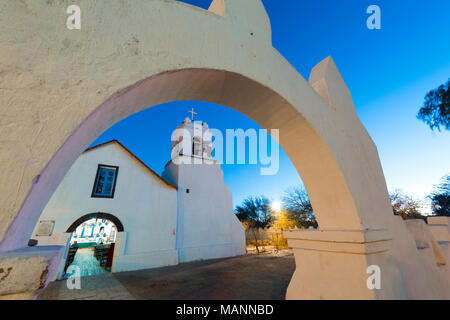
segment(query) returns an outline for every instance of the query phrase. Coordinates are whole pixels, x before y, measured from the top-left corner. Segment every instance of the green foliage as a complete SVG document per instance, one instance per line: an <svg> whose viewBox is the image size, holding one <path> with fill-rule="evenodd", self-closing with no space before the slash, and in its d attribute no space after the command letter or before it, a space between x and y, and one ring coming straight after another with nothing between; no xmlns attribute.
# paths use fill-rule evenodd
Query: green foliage
<svg viewBox="0 0 450 320"><path fill-rule="evenodd" d="M404 194L401 191L397 190L391 194L390 193L390 197L394 215L400 215L404 220L411 219L422 219L426 221L426 217L421 214L420 210L419 210L421 206L420 202Z"/></svg>
<svg viewBox="0 0 450 320"><path fill-rule="evenodd" d="M235 212L238 218L241 222L245 222L252 228L265 228L269 226L272 220L271 211L270 200L263 196L259 197L250 197L244 200L242 204L236 207Z"/></svg>
<svg viewBox="0 0 450 320"><path fill-rule="evenodd" d="M438 87L438 88L429 92L425 97L424 106L420 109L417 117L428 125L429 125L432 130L436 129L441 130L441 126L447 130L450 130L450 78L447 83Z"/></svg>
<svg viewBox="0 0 450 320"><path fill-rule="evenodd" d="M272 222L272 213L269 199L263 196L259 197L250 197L244 200L242 204L235 209L235 214L245 227L246 232L249 232L253 239L256 249L259 254L260 251L258 246L264 242L260 239L261 235L260 230L269 227Z"/></svg>
<svg viewBox="0 0 450 320"><path fill-rule="evenodd" d="M315 218L312 206L308 197L306 190L302 187L296 187L286 191L282 201L283 203L283 207L287 212L295 223L297 227L302 228L307 228L312 227L317 228L318 224Z"/></svg>
<svg viewBox="0 0 450 320"><path fill-rule="evenodd" d="M435 191L429 196L432 202L432 209L434 214L438 216L450 216L450 174L448 174L442 178L441 183L437 186Z"/></svg>

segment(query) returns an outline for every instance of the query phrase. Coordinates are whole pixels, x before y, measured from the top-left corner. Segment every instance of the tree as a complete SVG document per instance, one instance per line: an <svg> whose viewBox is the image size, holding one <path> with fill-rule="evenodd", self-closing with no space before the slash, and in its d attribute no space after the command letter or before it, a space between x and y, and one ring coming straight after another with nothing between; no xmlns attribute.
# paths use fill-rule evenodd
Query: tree
<svg viewBox="0 0 450 320"><path fill-rule="evenodd" d="M420 202L406 195L399 190L395 190L394 192L390 194L390 197L394 215L400 215L404 220L411 219L422 219L426 221L426 218L419 210L421 206Z"/></svg>
<svg viewBox="0 0 450 320"><path fill-rule="evenodd" d="M312 206L308 197L306 190L302 187L296 187L290 189L286 191L284 196L282 200L284 208L298 227L303 228L307 228L312 227L317 228L318 224L315 218Z"/></svg>
<svg viewBox="0 0 450 320"><path fill-rule="evenodd" d="M450 130L450 78L447 83L440 86L436 89L429 91L425 97L425 101L417 116L419 120L421 120L430 126L431 130L437 129L440 131L442 125L446 130Z"/></svg>
<svg viewBox="0 0 450 320"><path fill-rule="evenodd" d="M432 210L435 215L440 216L450 216L450 174L448 174L442 178L441 183L437 186L435 191L429 196L432 202Z"/></svg>
<svg viewBox="0 0 450 320"><path fill-rule="evenodd" d="M272 242L278 251L278 249L287 247L287 241L283 235L283 231L292 229L296 228L296 221L293 220L291 215L285 210L281 210L281 211L273 213L272 224L272 228L274 232L272 234Z"/></svg>
<svg viewBox="0 0 450 320"><path fill-rule="evenodd" d="M235 209L235 213L238 218L243 224L247 232L251 233L255 242L255 246L258 253L260 252L259 250L258 241L260 237L260 233L259 230L266 228L271 224L272 220L272 215L269 199L263 196L259 197L250 197L244 200L242 204Z"/></svg>
<svg viewBox="0 0 450 320"><path fill-rule="evenodd" d="M236 207L235 212L240 221L251 221L255 227L261 228L265 228L269 226L271 222L272 217L271 212L270 200L263 196L259 197L250 197L245 199L241 205Z"/></svg>

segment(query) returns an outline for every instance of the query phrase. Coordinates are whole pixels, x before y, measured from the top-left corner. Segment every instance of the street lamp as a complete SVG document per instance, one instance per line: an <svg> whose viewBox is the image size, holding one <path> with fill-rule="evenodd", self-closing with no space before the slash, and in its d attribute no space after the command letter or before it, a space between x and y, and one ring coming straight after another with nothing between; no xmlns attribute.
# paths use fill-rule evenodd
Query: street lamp
<svg viewBox="0 0 450 320"><path fill-rule="evenodd" d="M280 202L278 201L273 201L271 205L271 207L273 211L277 212L281 211L281 207L282 207Z"/></svg>

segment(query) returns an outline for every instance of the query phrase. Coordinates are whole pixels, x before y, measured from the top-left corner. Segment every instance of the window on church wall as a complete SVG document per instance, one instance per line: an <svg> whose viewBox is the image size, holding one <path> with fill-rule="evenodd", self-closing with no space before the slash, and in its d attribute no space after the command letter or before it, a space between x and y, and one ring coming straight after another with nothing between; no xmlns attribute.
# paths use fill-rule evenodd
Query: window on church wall
<svg viewBox="0 0 450 320"><path fill-rule="evenodd" d="M101 165L101 163L98 167L91 196L101 198L113 198L114 196L115 189L117 178L119 168L115 166Z"/></svg>
<svg viewBox="0 0 450 320"><path fill-rule="evenodd" d="M196 137L194 137L193 142L193 155L198 156L202 156L202 142L200 138Z"/></svg>

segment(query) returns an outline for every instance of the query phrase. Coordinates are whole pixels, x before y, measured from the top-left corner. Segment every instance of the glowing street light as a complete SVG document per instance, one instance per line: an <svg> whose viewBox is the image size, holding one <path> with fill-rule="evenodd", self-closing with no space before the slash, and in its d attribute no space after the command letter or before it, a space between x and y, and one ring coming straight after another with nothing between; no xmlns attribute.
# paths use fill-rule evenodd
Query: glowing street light
<svg viewBox="0 0 450 320"><path fill-rule="evenodd" d="M271 207L273 211L277 212L281 211L281 207L282 207L280 202L278 201L274 201L273 203L272 201Z"/></svg>

